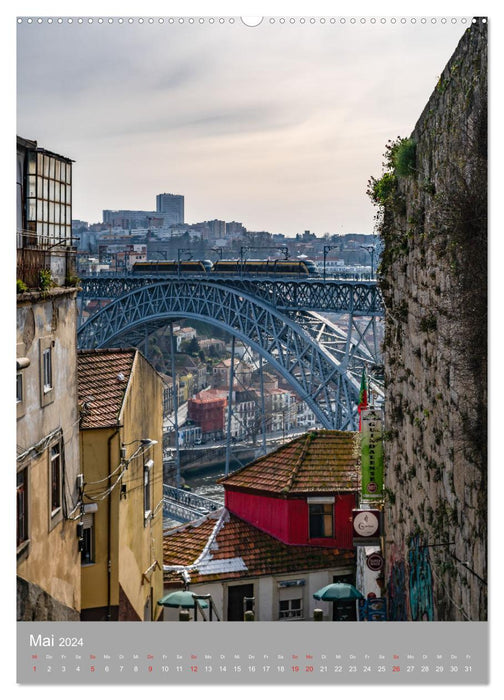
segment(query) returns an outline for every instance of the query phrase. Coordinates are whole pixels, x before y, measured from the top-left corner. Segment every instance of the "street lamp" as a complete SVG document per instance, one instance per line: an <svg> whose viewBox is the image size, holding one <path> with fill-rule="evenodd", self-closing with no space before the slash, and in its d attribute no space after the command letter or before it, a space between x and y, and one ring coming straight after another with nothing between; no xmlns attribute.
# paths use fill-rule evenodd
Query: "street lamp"
<svg viewBox="0 0 504 700"><path fill-rule="evenodd" d="M326 277L326 263L327 253L331 250L337 248L339 248L339 245L324 245L323 248L323 278L325 281Z"/></svg>
<svg viewBox="0 0 504 700"><path fill-rule="evenodd" d="M370 254L371 258L371 279L374 279L374 254L376 247L373 243L369 245L362 245L358 246L365 250Z"/></svg>
<svg viewBox="0 0 504 700"><path fill-rule="evenodd" d="M121 443L120 453L121 457L121 460L129 464L143 449L147 449L152 446L158 443L158 441L150 438L144 438L140 439L136 439L128 443ZM126 458L126 447L137 443L141 443L129 458Z"/></svg>
<svg viewBox="0 0 504 700"><path fill-rule="evenodd" d="M180 272L181 254L187 255L189 256L187 260L191 260L192 258L192 253L191 249L185 248L177 248L178 273L180 277Z"/></svg>

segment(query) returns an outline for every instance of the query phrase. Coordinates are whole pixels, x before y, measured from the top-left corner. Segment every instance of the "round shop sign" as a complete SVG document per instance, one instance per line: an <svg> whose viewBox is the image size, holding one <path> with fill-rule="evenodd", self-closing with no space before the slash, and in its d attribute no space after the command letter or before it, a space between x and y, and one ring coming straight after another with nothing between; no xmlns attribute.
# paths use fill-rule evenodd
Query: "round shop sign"
<svg viewBox="0 0 504 700"><path fill-rule="evenodd" d="M362 537L371 537L377 535L379 528L379 520L375 512L363 510L357 513L354 518L353 527L356 535Z"/></svg>
<svg viewBox="0 0 504 700"><path fill-rule="evenodd" d="M374 482L370 482L367 486L367 491L370 493L375 493L377 490L377 484Z"/></svg>
<svg viewBox="0 0 504 700"><path fill-rule="evenodd" d="M378 552L370 554L367 558L366 563L368 568L372 571L379 571L382 569L384 562L383 556Z"/></svg>

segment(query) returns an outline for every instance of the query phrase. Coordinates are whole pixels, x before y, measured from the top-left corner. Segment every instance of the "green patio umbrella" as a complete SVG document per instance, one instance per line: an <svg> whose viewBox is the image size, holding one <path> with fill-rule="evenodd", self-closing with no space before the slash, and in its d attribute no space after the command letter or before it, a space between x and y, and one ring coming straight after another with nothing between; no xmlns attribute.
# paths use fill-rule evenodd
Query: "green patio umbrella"
<svg viewBox="0 0 504 700"><path fill-rule="evenodd" d="M313 597L318 600L331 601L342 601L355 600L364 598L363 594L358 591L352 584L339 582L341 583L333 583L326 586L314 593Z"/></svg>
<svg viewBox="0 0 504 700"><path fill-rule="evenodd" d="M167 607L172 607L193 608L195 604L192 591L186 590L180 590L178 591L174 591L166 595L158 601L158 604ZM208 608L208 603L202 599L198 601L201 608Z"/></svg>

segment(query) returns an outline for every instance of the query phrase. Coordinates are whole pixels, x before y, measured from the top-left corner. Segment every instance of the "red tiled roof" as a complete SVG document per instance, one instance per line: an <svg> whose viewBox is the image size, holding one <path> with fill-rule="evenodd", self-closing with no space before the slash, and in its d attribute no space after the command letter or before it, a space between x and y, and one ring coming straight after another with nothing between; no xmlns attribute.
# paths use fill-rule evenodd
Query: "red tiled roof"
<svg viewBox="0 0 504 700"><path fill-rule="evenodd" d="M320 570L347 564L353 559L353 552L314 546L288 545L247 523L228 511L225 507L202 519L166 532L163 539L164 565L164 579L166 583L181 581L180 571L184 569L188 571L193 583L286 573L290 572Z"/></svg>
<svg viewBox="0 0 504 700"><path fill-rule="evenodd" d="M226 487L240 488L279 494L331 493L360 490L360 433L349 431L321 430L308 432L238 470L229 476L218 480Z"/></svg>
<svg viewBox="0 0 504 700"><path fill-rule="evenodd" d="M79 350L77 357L78 385L78 400L83 407L81 411L81 428L101 428L116 425L123 403L137 349L123 349Z"/></svg>

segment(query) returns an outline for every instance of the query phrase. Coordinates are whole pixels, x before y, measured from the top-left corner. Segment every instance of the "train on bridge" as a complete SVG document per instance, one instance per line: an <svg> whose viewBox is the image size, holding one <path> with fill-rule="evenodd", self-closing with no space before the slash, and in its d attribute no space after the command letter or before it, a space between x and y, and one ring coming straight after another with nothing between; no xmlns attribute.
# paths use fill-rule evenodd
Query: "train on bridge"
<svg viewBox="0 0 504 700"><path fill-rule="evenodd" d="M213 262L209 260L169 261L149 261L135 262L132 267L133 274L186 273L192 273L205 274L209 273L230 274L262 274L316 276L321 276L316 265L312 260L220 260Z"/></svg>

